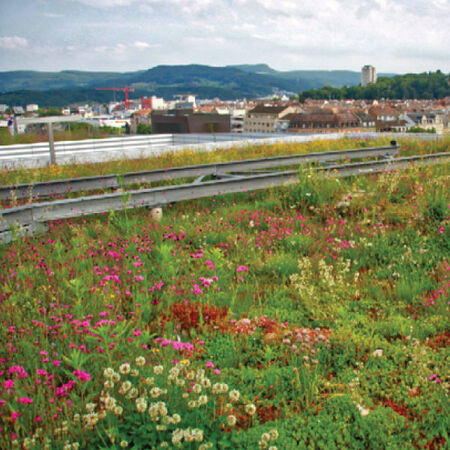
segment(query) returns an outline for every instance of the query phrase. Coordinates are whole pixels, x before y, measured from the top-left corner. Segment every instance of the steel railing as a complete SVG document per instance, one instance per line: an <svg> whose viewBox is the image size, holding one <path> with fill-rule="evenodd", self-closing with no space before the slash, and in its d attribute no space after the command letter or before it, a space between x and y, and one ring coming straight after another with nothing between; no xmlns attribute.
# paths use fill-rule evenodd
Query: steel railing
<svg viewBox="0 0 450 450"><path fill-rule="evenodd" d="M38 183L0 186L0 200L17 199L39 197L45 197L72 192L87 191L101 189L117 189L129 185L154 182L165 180L229 173L235 171L245 171L297 165L312 162L328 162L346 159L354 159L380 156L384 157L396 155L400 146L393 140L393 145L389 146L344 150L256 159L210 164L206 164L138 172L119 175L109 175L49 181Z"/></svg>
<svg viewBox="0 0 450 450"><path fill-rule="evenodd" d="M229 178L205 182L130 191L126 193L118 193L99 195L49 202L30 204L0 211L0 239L7 240L11 238L11 227L26 227L38 223L106 212L146 206L154 207L180 201L230 193L243 192L288 184L297 182L299 178L299 171L289 171ZM343 177L405 168L420 164L437 164L448 163L450 153L435 154L376 161L320 167L315 169L320 176L326 176Z"/></svg>

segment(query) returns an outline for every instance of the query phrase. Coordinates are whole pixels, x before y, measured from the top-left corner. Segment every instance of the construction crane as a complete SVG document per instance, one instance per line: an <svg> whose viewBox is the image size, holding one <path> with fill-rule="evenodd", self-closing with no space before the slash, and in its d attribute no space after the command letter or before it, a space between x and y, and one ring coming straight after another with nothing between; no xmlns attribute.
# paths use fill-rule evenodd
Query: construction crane
<svg viewBox="0 0 450 450"><path fill-rule="evenodd" d="M125 92L125 105L128 110L129 107L129 98L128 94L129 92L133 92L136 90L133 88L131 88L126 85L122 88L96 88L96 90L103 90L120 91Z"/></svg>

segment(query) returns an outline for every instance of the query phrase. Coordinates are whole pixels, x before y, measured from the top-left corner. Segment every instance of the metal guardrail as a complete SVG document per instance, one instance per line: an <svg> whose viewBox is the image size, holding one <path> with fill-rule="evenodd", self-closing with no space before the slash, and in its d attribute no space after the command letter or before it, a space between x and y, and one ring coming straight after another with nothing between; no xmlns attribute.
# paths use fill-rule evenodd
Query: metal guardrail
<svg viewBox="0 0 450 450"><path fill-rule="evenodd" d="M43 143L0 146L0 167L42 167L51 163L65 164L69 163L98 162L110 159L125 158L138 158L157 154L167 151L176 151L189 148L208 151L217 148L225 148L238 145L243 146L259 143L272 144L281 142L288 143L298 143L311 141L319 139L334 140L346 137L355 138L376 138L382 136L390 136L394 139L399 136L421 139L438 139L443 137L439 135L419 135L392 133L374 133L363 132L359 133L325 133L321 134L305 133L285 133L281 134L259 133L178 134L145 135L100 139L91 139L79 141L62 141L51 143Z"/></svg>
<svg viewBox="0 0 450 450"><path fill-rule="evenodd" d="M110 211L141 207L154 207L176 202L224 194L254 190L294 183L298 181L299 171L286 171L282 172L223 179L205 182L131 191L124 194L120 193L101 195L27 205L8 209L0 211L0 239L7 240L11 236L10 228L16 226L32 226L37 223L101 213ZM418 164L432 164L449 162L450 153L435 154L359 163L329 166L315 169L320 176L327 176L331 173L334 177L342 177L370 173L375 173L390 169L398 169L405 168Z"/></svg>
<svg viewBox="0 0 450 450"><path fill-rule="evenodd" d="M211 175L224 174L236 171L241 171L263 169L285 166L290 166L312 162L327 162L345 159L352 159L379 156L391 156L398 153L399 145L393 141L393 145L387 146L335 151L257 159L188 166L166 169L128 173L121 175L110 175L59 180L29 184L9 185L0 187L0 200L7 200L13 197L17 199L38 197L45 197L72 192L87 191L99 189L117 189L129 185L175 179Z"/></svg>

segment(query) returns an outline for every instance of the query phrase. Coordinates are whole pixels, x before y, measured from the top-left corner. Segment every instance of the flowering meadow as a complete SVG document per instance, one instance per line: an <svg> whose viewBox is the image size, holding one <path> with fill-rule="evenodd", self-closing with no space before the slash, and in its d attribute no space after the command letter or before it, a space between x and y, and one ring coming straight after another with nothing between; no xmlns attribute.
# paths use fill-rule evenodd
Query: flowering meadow
<svg viewBox="0 0 450 450"><path fill-rule="evenodd" d="M449 447L448 350L450 335L448 326L450 185L448 164L344 179L318 179L312 171L293 186L182 202L164 207L159 221L145 208L50 223L48 232L0 246L0 449L186 448L191 449L409 449L436 449ZM2 173L2 184L52 178L129 170L134 161L104 166L75 166L37 171ZM350 141L257 149L240 157L254 157L375 145L371 142ZM448 141L427 143L403 142L403 154L449 150ZM183 165L210 162L220 154L204 154L202 161L188 151L184 156L169 156ZM161 164L176 165L163 155Z"/></svg>

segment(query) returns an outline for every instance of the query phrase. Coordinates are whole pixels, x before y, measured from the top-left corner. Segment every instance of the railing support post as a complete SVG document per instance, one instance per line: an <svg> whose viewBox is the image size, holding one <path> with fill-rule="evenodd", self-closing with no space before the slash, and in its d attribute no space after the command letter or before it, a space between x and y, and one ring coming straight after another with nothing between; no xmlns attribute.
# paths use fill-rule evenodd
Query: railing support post
<svg viewBox="0 0 450 450"><path fill-rule="evenodd" d="M52 165L56 165L56 159L54 141L53 127L51 122L50 121L47 125L48 131L49 146L50 158L50 164Z"/></svg>

